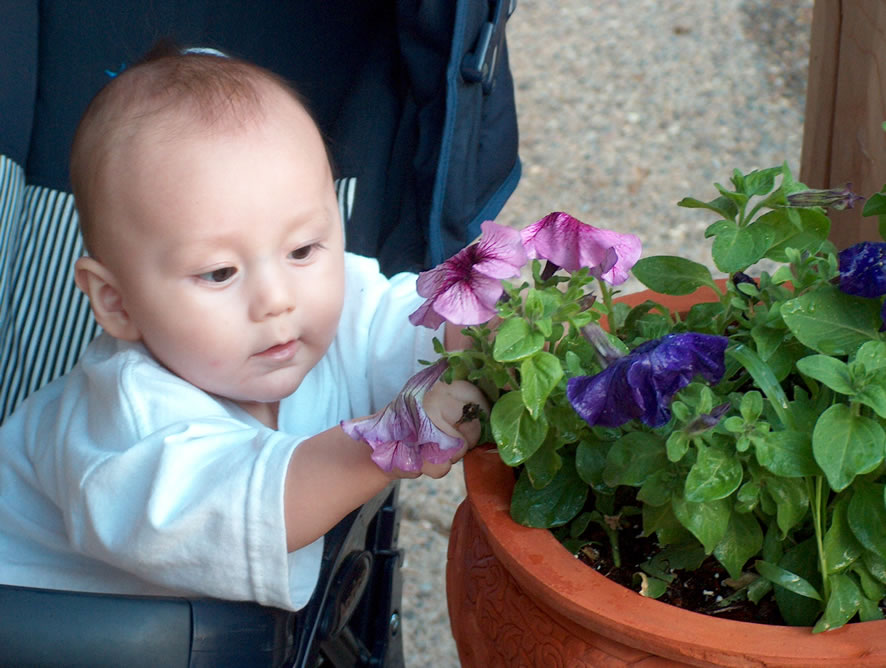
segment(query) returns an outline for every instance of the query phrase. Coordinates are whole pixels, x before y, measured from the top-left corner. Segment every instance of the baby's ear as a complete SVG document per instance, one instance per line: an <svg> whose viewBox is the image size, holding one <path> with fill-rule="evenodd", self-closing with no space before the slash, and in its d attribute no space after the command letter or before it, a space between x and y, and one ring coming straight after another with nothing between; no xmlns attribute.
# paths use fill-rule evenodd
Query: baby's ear
<svg viewBox="0 0 886 668"><path fill-rule="evenodd" d="M92 257L80 257L74 267L76 284L87 296L97 322L107 333L116 338L129 341L137 341L141 339L140 333L125 308L122 295L112 272L104 265Z"/></svg>

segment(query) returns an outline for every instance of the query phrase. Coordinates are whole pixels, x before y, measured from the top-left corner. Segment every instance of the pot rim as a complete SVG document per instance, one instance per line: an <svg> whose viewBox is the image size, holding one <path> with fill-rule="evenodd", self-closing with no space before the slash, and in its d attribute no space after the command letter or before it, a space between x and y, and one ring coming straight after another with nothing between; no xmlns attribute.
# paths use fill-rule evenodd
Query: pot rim
<svg viewBox="0 0 886 668"><path fill-rule="evenodd" d="M544 596L555 609L574 622L610 638L624 642L639 649L674 658L698 658L723 665L746 665L747 657L758 657L761 665L807 666L812 660L840 666L886 665L886 620L852 624L824 633L812 634L810 628L759 624L717 618L679 608L641 595L610 580L576 558L558 542L549 530L524 527L510 518L510 499L514 484L513 472L501 460L493 445L475 448L464 458L464 471L470 506L496 557L530 596ZM675 643L679 653L673 655Z"/></svg>

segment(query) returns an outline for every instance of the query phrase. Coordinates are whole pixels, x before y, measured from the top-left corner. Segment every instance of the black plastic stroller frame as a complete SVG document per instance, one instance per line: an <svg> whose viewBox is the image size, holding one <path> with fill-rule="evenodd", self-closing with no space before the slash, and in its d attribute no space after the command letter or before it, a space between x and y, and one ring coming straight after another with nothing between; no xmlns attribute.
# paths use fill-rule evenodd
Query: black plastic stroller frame
<svg viewBox="0 0 886 668"><path fill-rule="evenodd" d="M0 422L34 390L70 369L97 331L87 303L70 281L70 267L82 251L67 176L67 153L76 123L89 100L109 78L140 57L159 38L171 38L183 46L211 47L254 61L288 78L306 99L328 141L336 172L348 250L379 258L384 272L418 271L438 263L476 237L481 221L495 217L520 179L516 119L504 28L516 0L361 1L357 0L292 1L162 0L147 3L113 0L0 0L0 355ZM396 484L381 495L353 513L327 534L320 581L307 607L296 613L245 603L183 598L145 598L52 591L0 585L0 665L202 665L395 666L403 664L400 611L401 585Z"/></svg>

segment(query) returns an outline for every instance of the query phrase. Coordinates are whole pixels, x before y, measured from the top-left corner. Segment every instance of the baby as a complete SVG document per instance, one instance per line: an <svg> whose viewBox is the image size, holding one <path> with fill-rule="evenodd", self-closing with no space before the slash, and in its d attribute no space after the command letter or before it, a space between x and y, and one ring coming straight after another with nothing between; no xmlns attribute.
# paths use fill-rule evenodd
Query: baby
<svg viewBox="0 0 886 668"><path fill-rule="evenodd" d="M407 316L420 305L413 274L384 278L374 260L346 254L330 164L318 129L294 92L273 74L243 61L214 55L159 53L120 74L94 98L79 125L72 149L71 178L87 255L76 262L75 276L103 330L73 371L34 394L0 429L0 583L125 594L193 594L256 602L294 610L306 604L316 584L324 532L406 472L385 472L372 462L369 447L346 436L338 422L381 411L420 367L416 360L433 358L432 331L408 325ZM453 462L479 439L479 424L461 421L464 404L486 405L480 392L468 383L437 384L424 396L424 409L438 429L465 442ZM450 463L424 466L421 472L438 478L449 471ZM458 332L440 330L448 347L459 343Z"/></svg>

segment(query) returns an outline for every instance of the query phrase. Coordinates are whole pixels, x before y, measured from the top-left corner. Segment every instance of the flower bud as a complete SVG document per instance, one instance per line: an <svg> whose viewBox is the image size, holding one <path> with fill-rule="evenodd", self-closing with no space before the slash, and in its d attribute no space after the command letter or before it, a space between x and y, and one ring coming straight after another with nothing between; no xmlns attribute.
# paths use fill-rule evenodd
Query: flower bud
<svg viewBox="0 0 886 668"><path fill-rule="evenodd" d="M787 206L796 208L820 207L841 210L852 208L855 202L865 198L851 192L850 188L851 184L847 184L843 189L810 189L797 192L787 195Z"/></svg>
<svg viewBox="0 0 886 668"><path fill-rule="evenodd" d="M606 368L619 359L624 357L624 353L612 344L607 333L595 322L591 322L581 328L581 332L584 337L591 345L597 354L598 360L603 368Z"/></svg>

